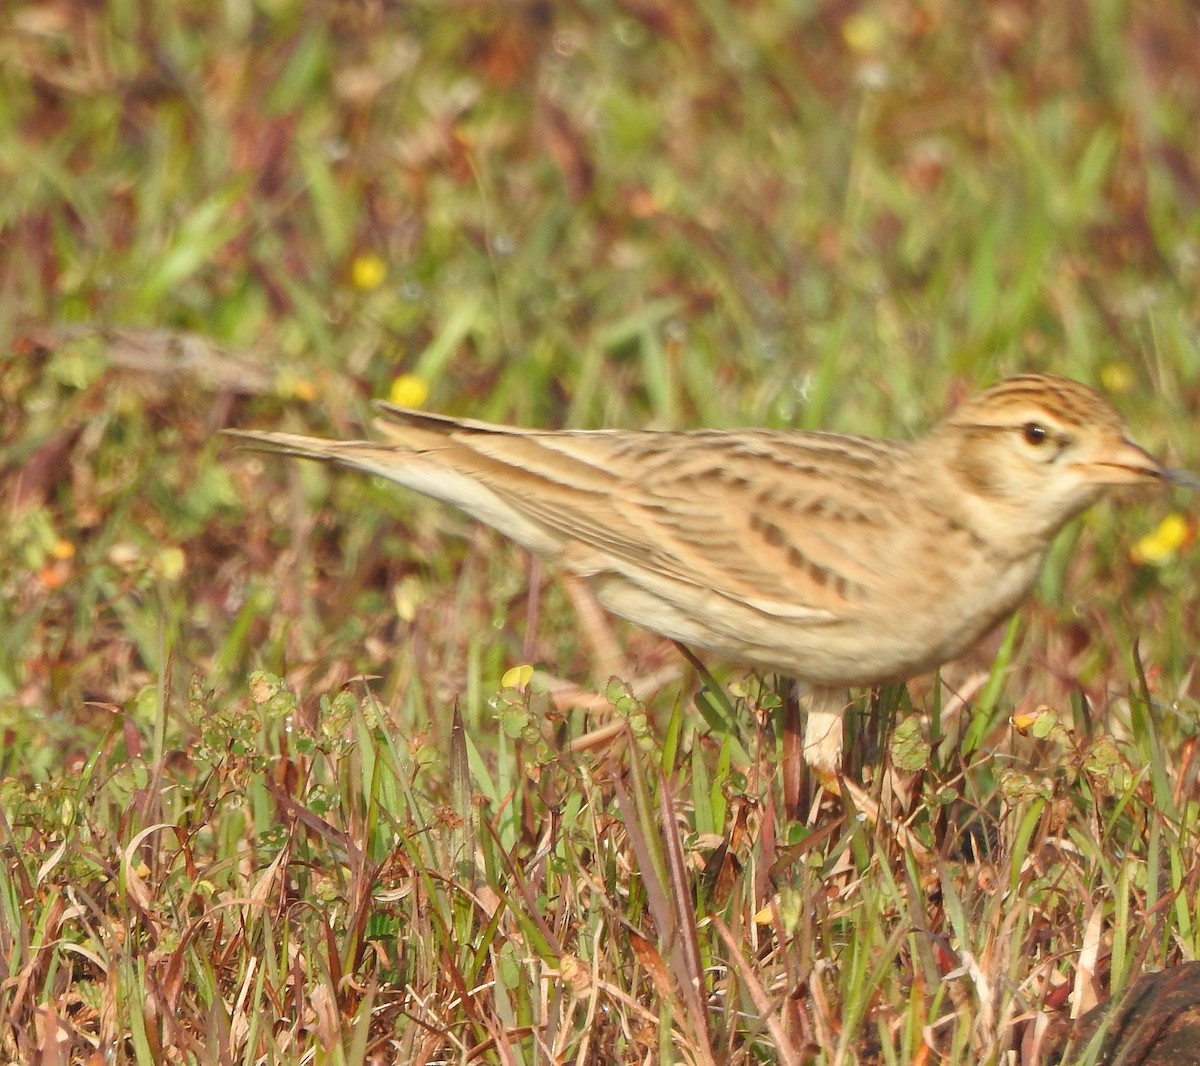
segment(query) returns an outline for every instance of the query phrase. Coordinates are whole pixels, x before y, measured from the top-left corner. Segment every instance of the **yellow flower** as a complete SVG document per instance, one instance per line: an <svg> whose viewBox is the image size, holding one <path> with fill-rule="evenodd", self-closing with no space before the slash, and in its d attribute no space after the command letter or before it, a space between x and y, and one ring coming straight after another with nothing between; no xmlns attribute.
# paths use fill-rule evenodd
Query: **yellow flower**
<svg viewBox="0 0 1200 1066"><path fill-rule="evenodd" d="M351 265L351 279L354 286L363 291L370 291L379 287L387 277L387 265L381 257L373 253L363 253L355 257Z"/></svg>
<svg viewBox="0 0 1200 1066"><path fill-rule="evenodd" d="M1130 392L1136 383L1135 375L1127 364L1118 362L1112 362L1103 366L1100 371L1100 383L1106 391L1114 395L1122 395Z"/></svg>
<svg viewBox="0 0 1200 1066"><path fill-rule="evenodd" d="M1164 517L1157 529L1143 537L1131 549L1130 556L1133 562L1140 565L1163 565L1175 557L1181 549L1192 539L1193 531L1187 519L1178 513L1170 513Z"/></svg>
<svg viewBox="0 0 1200 1066"><path fill-rule="evenodd" d="M415 575L408 575L394 584L392 593L394 606L399 618L406 623L411 623L416 618L418 609L426 598L426 591L423 581Z"/></svg>
<svg viewBox="0 0 1200 1066"><path fill-rule="evenodd" d="M187 563L186 554L178 546L168 546L157 552L152 561L152 567L159 575L168 581L177 581L185 571Z"/></svg>
<svg viewBox="0 0 1200 1066"><path fill-rule="evenodd" d="M523 664L512 668L505 672L501 680L502 687L522 689L527 687L533 676L534 672L533 665Z"/></svg>
<svg viewBox="0 0 1200 1066"><path fill-rule="evenodd" d="M422 379L412 374L403 374L397 376L392 383L389 397L391 402L402 407L418 408L424 405L428 397L428 387Z"/></svg>
<svg viewBox="0 0 1200 1066"><path fill-rule="evenodd" d="M858 13L849 16L843 23L841 29L843 39L851 51L860 54L873 54L882 51L887 42L888 29L884 21L877 16L865 13Z"/></svg>

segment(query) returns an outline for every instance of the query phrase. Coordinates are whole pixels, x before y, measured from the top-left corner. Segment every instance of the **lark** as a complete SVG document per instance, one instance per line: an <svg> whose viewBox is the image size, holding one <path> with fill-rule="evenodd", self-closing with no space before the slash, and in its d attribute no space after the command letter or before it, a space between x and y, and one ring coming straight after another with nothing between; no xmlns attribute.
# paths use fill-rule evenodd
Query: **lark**
<svg viewBox="0 0 1200 1066"><path fill-rule="evenodd" d="M1031 590L1053 537L1112 485L1195 484L1194 475L1168 469L1130 439L1119 415L1097 392L1069 378L1030 373L1008 379L965 401L919 440L897 441L821 432L765 430L628 431L539 431L436 415L380 403L379 440L338 441L284 433L229 431L252 448L340 464L382 477L448 503L587 582L605 609L667 637L762 671L786 674L812 687L803 743L805 760L826 780L839 772L846 689L903 681L960 656L1016 608Z"/></svg>

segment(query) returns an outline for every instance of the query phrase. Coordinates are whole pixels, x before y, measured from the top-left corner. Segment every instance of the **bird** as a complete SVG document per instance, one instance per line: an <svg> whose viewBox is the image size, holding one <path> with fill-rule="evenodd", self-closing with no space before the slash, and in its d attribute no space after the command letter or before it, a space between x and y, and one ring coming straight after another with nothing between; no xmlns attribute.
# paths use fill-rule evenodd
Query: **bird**
<svg viewBox="0 0 1200 1066"><path fill-rule="evenodd" d="M963 655L1028 597L1054 536L1112 486L1197 483L1194 475L1169 469L1131 439L1120 416L1100 394L1076 380L1046 373L1024 373L1001 381L961 403L924 435L908 442L817 431L766 429L624 430L535 430L441 415L378 402L377 440L333 440L280 432L226 430L245 447L353 467L450 504L585 582L606 610L666 637L765 673L781 674L809 685L802 758L826 782L840 774L846 690L905 681Z"/></svg>

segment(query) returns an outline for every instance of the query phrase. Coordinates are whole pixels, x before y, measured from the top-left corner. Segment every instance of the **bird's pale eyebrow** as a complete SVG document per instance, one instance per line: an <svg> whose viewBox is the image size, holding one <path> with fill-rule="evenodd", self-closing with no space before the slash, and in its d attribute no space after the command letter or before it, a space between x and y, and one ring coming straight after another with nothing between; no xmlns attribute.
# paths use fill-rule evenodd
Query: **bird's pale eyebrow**
<svg viewBox="0 0 1200 1066"><path fill-rule="evenodd" d="M1021 419L1003 423L985 422L971 424L970 428L998 433L1024 432L1025 428L1033 422L1044 429L1048 437L1057 437L1070 436L1062 428L1036 416L1030 416Z"/></svg>

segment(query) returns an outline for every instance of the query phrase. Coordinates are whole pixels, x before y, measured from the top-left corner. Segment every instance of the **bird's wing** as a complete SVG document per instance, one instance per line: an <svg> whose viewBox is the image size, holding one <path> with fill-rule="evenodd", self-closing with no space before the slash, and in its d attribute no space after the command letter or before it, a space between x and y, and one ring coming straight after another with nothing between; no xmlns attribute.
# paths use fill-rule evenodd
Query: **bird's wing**
<svg viewBox="0 0 1200 1066"><path fill-rule="evenodd" d="M871 547L887 541L889 508L878 500L881 467L896 461L904 445L828 434L755 431L668 433L625 431L537 432L445 418L388 406L379 427L388 441L413 457L486 489L503 505L562 544L555 553L580 573L614 570L645 587L662 588L664 579L743 603L772 616L816 623L845 616L876 578L880 564ZM434 493L486 521L495 521L448 492ZM847 543L866 545L857 553L847 552Z"/></svg>

